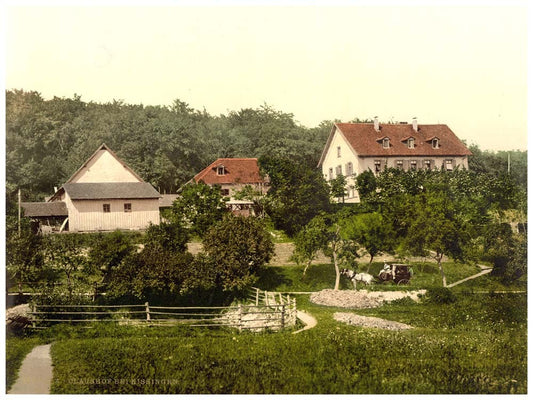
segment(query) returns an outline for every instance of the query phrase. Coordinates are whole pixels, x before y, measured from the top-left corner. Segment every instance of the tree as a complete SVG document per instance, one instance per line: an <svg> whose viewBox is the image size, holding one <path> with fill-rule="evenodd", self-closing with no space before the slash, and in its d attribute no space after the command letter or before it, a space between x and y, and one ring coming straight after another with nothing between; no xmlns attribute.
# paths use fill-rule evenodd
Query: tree
<svg viewBox="0 0 533 400"><path fill-rule="evenodd" d="M169 217L170 221L175 224L187 227L191 233L202 237L211 226L222 219L227 212L226 207L219 188L216 186L211 187L202 182L198 183L191 183L184 186L179 197L174 202Z"/></svg>
<svg viewBox="0 0 533 400"><path fill-rule="evenodd" d="M330 207L329 192L329 187L318 169L309 167L305 164L287 159L263 157L259 159L260 168L267 173L271 181L271 187L265 199L265 208L266 212L273 222L276 228L284 230L289 236L293 236L315 216L321 212L328 211Z"/></svg>
<svg viewBox="0 0 533 400"><path fill-rule="evenodd" d="M174 222L164 222L164 221L157 225L150 224L146 231L144 242L147 247L160 245L160 246L167 251L177 253L184 253L187 249L187 243L189 239L189 232L181 224Z"/></svg>
<svg viewBox="0 0 533 400"><path fill-rule="evenodd" d="M358 191L361 200L366 200L370 198L375 192L377 188L376 178L373 172L369 170L363 172L356 177L356 187Z"/></svg>
<svg viewBox="0 0 533 400"><path fill-rule="evenodd" d="M456 216L456 212L450 199L449 194L444 191L437 192L423 193L417 196L414 203L413 220L407 231L407 236L405 237L401 246L415 255L427 256L429 253L437 261L439 270L442 278L443 286L446 287L446 277L442 265L442 260L445 254L456 259L462 259L464 251L468 243L468 239L465 234L467 227L458 220Z"/></svg>
<svg viewBox="0 0 533 400"><path fill-rule="evenodd" d="M243 288L255 281L255 275L270 259L274 251L274 246L269 234L265 229L261 221L254 218L244 217L239 217L228 214L224 219L209 229L204 238L204 251L211 266L216 286L227 292L232 292Z"/></svg>
<svg viewBox="0 0 533 400"><path fill-rule="evenodd" d="M45 262L59 275L63 274L66 279L67 294L69 298L73 297L75 287L81 290L87 282L87 278L91 270L92 265L87 262L87 257L83 255L81 246L77 237L72 235L50 235L46 238L45 245Z"/></svg>
<svg viewBox="0 0 533 400"><path fill-rule="evenodd" d="M107 283L112 270L120 265L124 258L125 258L134 252L136 248L129 237L122 232L118 230L105 235L100 234L91 248L88 254L88 261L93 265L95 270L103 272L103 281Z"/></svg>
<svg viewBox="0 0 533 400"><path fill-rule="evenodd" d="M328 244L329 234L325 219L323 216L318 216L313 219L296 234L294 241L295 248L293 252L292 259L299 263L306 263L302 274L305 276L307 270L310 266L313 260L317 257L320 250L327 248Z"/></svg>
<svg viewBox="0 0 533 400"><path fill-rule="evenodd" d="M329 180L330 189L332 197L340 199L341 197L342 199L342 203L344 203L346 192L346 179L343 174L339 175L334 179L330 181Z"/></svg>
<svg viewBox="0 0 533 400"><path fill-rule="evenodd" d="M375 256L382 252L393 250L394 238L394 232L390 223L379 213L375 212L355 215L342 221L343 230L343 238L354 241L366 249L370 256L370 260L367 271L367 273Z"/></svg>
<svg viewBox="0 0 533 400"><path fill-rule="evenodd" d="M42 237L32 233L28 221L24 218L22 221L22 228L20 233L14 230L8 231L6 236L6 266L9 274L17 283L19 295L22 295L23 289L23 284L26 283L32 286L38 283L43 273L43 254Z"/></svg>

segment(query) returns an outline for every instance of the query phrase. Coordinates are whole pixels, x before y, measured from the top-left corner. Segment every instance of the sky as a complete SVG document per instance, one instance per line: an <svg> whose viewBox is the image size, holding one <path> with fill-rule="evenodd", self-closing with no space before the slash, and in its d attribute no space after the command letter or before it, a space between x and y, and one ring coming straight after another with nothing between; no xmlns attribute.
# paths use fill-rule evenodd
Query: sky
<svg viewBox="0 0 533 400"><path fill-rule="evenodd" d="M527 149L527 64L528 10L526 1L454 3L438 2L277 1L271 2L222 1L157 1L152 3L115 1L88 6L89 2L53 2L42 8L35 2L8 1L4 3L5 71L5 89L37 90L45 99L78 95L85 101L108 102L114 99L134 104L169 106L177 98L195 108L216 115L267 104L277 110L293 114L296 122L312 128L324 120L378 117L382 121L410 121L416 116L420 124L446 123L460 138L485 150Z"/></svg>

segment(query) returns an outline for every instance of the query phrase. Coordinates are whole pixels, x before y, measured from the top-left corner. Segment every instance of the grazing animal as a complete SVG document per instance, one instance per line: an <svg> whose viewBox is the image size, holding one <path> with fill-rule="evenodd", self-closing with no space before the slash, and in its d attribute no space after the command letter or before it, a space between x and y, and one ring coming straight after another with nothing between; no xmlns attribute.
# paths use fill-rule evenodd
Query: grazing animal
<svg viewBox="0 0 533 400"><path fill-rule="evenodd" d="M374 280L373 276L367 273L356 273L352 270L346 269L342 269L341 274L346 276L347 278L351 280L354 286L354 289L356 289L356 283L358 282L362 282L366 285L372 284L373 279Z"/></svg>

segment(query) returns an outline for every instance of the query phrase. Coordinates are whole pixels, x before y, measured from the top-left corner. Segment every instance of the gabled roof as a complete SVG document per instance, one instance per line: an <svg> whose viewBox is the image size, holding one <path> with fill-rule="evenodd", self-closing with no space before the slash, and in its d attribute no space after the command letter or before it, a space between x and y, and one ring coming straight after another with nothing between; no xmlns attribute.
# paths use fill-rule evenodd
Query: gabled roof
<svg viewBox="0 0 533 400"><path fill-rule="evenodd" d="M233 184L237 183L242 184L250 184L265 183L266 181L260 174L257 158L219 158L195 176L193 180L197 183L201 181L207 184ZM217 175L217 167L224 166L224 175Z"/></svg>
<svg viewBox="0 0 533 400"><path fill-rule="evenodd" d="M380 124L378 133L374 128L374 123L336 123L333 127L318 165L322 164L327 153L334 135L337 130L346 140L354 152L359 156L373 156L377 157L396 156L467 156L472 154L468 149L457 137L448 126L443 124L429 125L418 125L418 130L414 131L412 124ZM414 148L409 149L404 141L411 137L415 139ZM389 137L389 148L384 148L378 139ZM431 141L434 137L439 139L439 148L433 148Z"/></svg>
<svg viewBox="0 0 533 400"><path fill-rule="evenodd" d="M23 208L25 217L64 217L68 216L68 211L65 203L60 201L51 203L47 202L22 202L21 207Z"/></svg>
<svg viewBox="0 0 533 400"><path fill-rule="evenodd" d="M49 200L52 201L65 191L72 200L87 200L110 199L159 199L160 195L149 183L143 182L124 182L120 183L110 182L104 183L67 183Z"/></svg>
<svg viewBox="0 0 533 400"><path fill-rule="evenodd" d="M136 178L141 182L144 180L134 171L123 161L104 143L81 165L81 166L67 181L69 184L97 155L101 150L106 150L110 154L127 170Z"/></svg>

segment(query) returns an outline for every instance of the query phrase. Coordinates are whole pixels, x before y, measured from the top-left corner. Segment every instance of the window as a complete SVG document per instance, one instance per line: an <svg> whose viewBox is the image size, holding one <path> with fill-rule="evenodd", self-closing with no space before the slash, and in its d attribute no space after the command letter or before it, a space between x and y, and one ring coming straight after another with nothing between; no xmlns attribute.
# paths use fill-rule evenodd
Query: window
<svg viewBox="0 0 533 400"><path fill-rule="evenodd" d="M397 168L402 170L404 169L404 165L403 160L397 160L396 162L396 166Z"/></svg>
<svg viewBox="0 0 533 400"><path fill-rule="evenodd" d="M349 176L353 175L353 166L352 162L348 162L350 163L347 163L346 168L346 174Z"/></svg>
<svg viewBox="0 0 533 400"><path fill-rule="evenodd" d="M415 147L414 144L414 138L409 138L407 141L407 145L409 149L413 149Z"/></svg>
<svg viewBox="0 0 533 400"><path fill-rule="evenodd" d="M449 171L453 170L453 160L449 159L445 160L445 167L447 171Z"/></svg>
<svg viewBox="0 0 533 400"><path fill-rule="evenodd" d="M106 213L110 213L110 204L103 204L103 212Z"/></svg>
<svg viewBox="0 0 533 400"><path fill-rule="evenodd" d="M390 142L389 138L384 138L382 144L383 144L383 148L386 149L390 148Z"/></svg>
<svg viewBox="0 0 533 400"><path fill-rule="evenodd" d="M224 196L229 196L230 192L230 190L228 189L221 189L221 195Z"/></svg>
<svg viewBox="0 0 533 400"><path fill-rule="evenodd" d="M336 176L338 176L342 175L342 166L340 165L336 167Z"/></svg>
<svg viewBox="0 0 533 400"><path fill-rule="evenodd" d="M431 160L424 160L424 168L430 170L431 170Z"/></svg>
<svg viewBox="0 0 533 400"><path fill-rule="evenodd" d="M341 148L339 145L337 148L337 157L340 158L341 156Z"/></svg>
<svg viewBox="0 0 533 400"><path fill-rule="evenodd" d="M374 162L375 168L375 172L377 173L381 172L381 160L375 160Z"/></svg>
<svg viewBox="0 0 533 400"><path fill-rule="evenodd" d="M329 180L332 180L333 178L333 168L329 168Z"/></svg>
<svg viewBox="0 0 533 400"><path fill-rule="evenodd" d="M127 213L131 213L132 211L132 204L130 203L124 203L124 212Z"/></svg>
<svg viewBox="0 0 533 400"><path fill-rule="evenodd" d="M438 138L433 138L432 141L432 148L434 149L438 149L439 147L439 142Z"/></svg>
<svg viewBox="0 0 533 400"><path fill-rule="evenodd" d="M225 175L225 170L224 166L218 166L217 169L217 175Z"/></svg>
<svg viewBox="0 0 533 400"><path fill-rule="evenodd" d="M412 170L416 170L417 168L417 162L416 160L412 160L411 162L410 160L410 169Z"/></svg>

